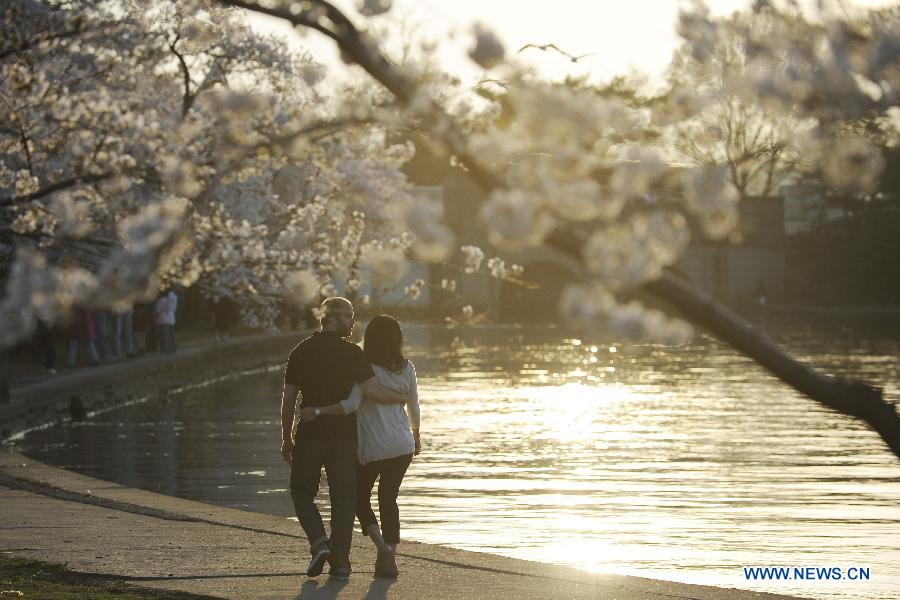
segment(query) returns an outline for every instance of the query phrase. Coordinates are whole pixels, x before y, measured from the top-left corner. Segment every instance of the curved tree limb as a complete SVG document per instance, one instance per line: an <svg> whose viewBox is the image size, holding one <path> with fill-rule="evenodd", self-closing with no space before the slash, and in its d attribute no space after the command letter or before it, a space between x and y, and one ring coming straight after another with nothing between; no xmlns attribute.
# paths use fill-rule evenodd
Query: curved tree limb
<svg viewBox="0 0 900 600"><path fill-rule="evenodd" d="M184 89L182 101L182 119L186 116L190 109L194 101L195 97L191 90L191 86L192 82L189 68L183 55L177 49L177 45L180 40L180 35L176 34L173 40L166 42L169 48L178 61L182 76Z"/></svg>
<svg viewBox="0 0 900 600"><path fill-rule="evenodd" d="M45 43L90 33L100 33L118 26L114 23L93 24L89 27L88 22L79 19L58 30L53 30L37 33L33 37L6 44L0 48L0 61L12 55L26 52L38 48Z"/></svg>
<svg viewBox="0 0 900 600"><path fill-rule="evenodd" d="M643 289L676 309L688 319L750 358L781 380L824 406L863 421L876 432L895 455L900 459L900 420L894 406L884 400L881 390L862 382L849 382L819 373L796 360L766 336L755 331L736 314L672 273L667 272L657 280L644 285ZM416 86L371 45L339 10L323 0L314 0L316 5L324 7L334 28L330 29L304 11L296 15L285 7L260 7L257 3L241 0L219 0L224 4L261 12L284 19L296 26L307 26L312 21L317 29L336 41L344 54L366 70L370 75L392 92L401 104L408 104L415 99ZM466 165L474 179L487 191L505 187L502 181L484 168L466 152L466 146L458 128L448 127L439 138ZM547 240L548 244L581 260L581 247L576 236L559 230ZM438 106L431 104L436 120L445 123L451 120Z"/></svg>
<svg viewBox="0 0 900 600"><path fill-rule="evenodd" d="M78 176L69 178L56 182L29 194L5 198L0 198L0 207L10 206L16 204L26 203L44 197L61 190L80 185L93 183L109 179L116 175L113 173L103 173Z"/></svg>
<svg viewBox="0 0 900 600"><path fill-rule="evenodd" d="M863 421L878 434L896 456L900 457L900 419L894 406L884 400L882 390L863 382L844 380L822 374L791 357L768 336L752 329L738 315L695 288L682 278L668 272L657 280L645 284L643 289L673 306L692 322L703 327L734 348L755 361L779 379L824 406Z"/></svg>

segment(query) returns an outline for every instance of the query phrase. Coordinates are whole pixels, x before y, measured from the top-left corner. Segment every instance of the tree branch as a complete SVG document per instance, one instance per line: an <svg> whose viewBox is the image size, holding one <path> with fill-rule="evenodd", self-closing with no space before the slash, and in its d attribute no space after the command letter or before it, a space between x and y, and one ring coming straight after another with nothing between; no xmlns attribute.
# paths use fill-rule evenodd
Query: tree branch
<svg viewBox="0 0 900 600"><path fill-rule="evenodd" d="M182 119L186 116L194 101L194 97L190 90L191 81L190 72L183 55L176 50L176 46L180 38L180 34L176 34L175 38L170 42L166 43L177 59L179 63L183 79L184 91L182 103Z"/></svg>
<svg viewBox="0 0 900 600"><path fill-rule="evenodd" d="M44 197L61 190L79 185L93 183L109 179L115 176L113 173L106 173L95 175L86 175L74 177L56 182L29 194L5 198L0 199L0 207L11 206L11 205L24 203Z"/></svg>
<svg viewBox="0 0 900 600"><path fill-rule="evenodd" d="M110 248L116 244L115 240L108 238L103 238L95 236L76 238L66 238L53 233L48 233L41 231L37 231L22 233L17 232L9 227L4 226L0 228L0 236L7 239L20 238L31 239L37 241L51 239L55 242L65 242L71 245L89 245Z"/></svg>
<svg viewBox="0 0 900 600"><path fill-rule="evenodd" d="M318 22L308 18L308 12L302 12L296 15L290 14L286 9L280 8L273 8L266 6L262 6L254 2L247 2L240 0L220 0L221 4L242 8L256 12L288 20L295 26L301 26L316 30L337 42L341 42L338 38L337 34Z"/></svg>
<svg viewBox="0 0 900 600"><path fill-rule="evenodd" d="M900 458L900 420L895 407L884 400L882 390L862 382L844 380L821 374L789 356L766 335L752 330L740 317L672 273L666 272L661 278L645 285L643 289L667 302L693 322L714 333L717 337L755 361L779 379L810 398L831 409L863 421L878 434L894 454Z"/></svg>
<svg viewBox="0 0 900 600"><path fill-rule="evenodd" d="M775 166L779 158L780 150L773 150L772 156L766 165L766 174L764 184L760 194L764 196L769 196L772 192L774 176Z"/></svg>
<svg viewBox="0 0 900 600"><path fill-rule="evenodd" d="M63 39L76 36L83 33L93 32L95 31L99 32L117 25L116 23L101 23L92 28L85 27L83 22L79 22L73 28L52 32L45 32L23 41L19 44L0 49L0 61L11 55L27 51L46 42Z"/></svg>

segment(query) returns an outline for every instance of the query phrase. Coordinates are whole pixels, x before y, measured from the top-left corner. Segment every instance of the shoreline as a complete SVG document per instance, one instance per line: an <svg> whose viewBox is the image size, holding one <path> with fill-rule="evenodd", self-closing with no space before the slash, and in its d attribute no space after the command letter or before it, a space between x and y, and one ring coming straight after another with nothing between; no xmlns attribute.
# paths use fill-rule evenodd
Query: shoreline
<svg viewBox="0 0 900 600"><path fill-rule="evenodd" d="M0 455L0 500L4 506L0 526L8 533L0 543L0 551L13 556L66 564L71 571L108 576L141 586L228 598L336 598L338 594L382 598L389 594L398 598L414 597L585 598L601 595L634 600L677 596L702 599L788 599L797 597L620 575L597 575L571 568L414 542L403 542L399 555L402 572L399 581L372 578L374 553L365 539L355 535L353 551L355 574L350 583L338 585L323 578L307 579L301 571L306 559L305 544L297 523L277 517L214 506L103 481L35 461L8 447ZM16 435L15 424L37 426L42 414L52 423L67 416L69 397L77 394L88 411L108 409L249 370L266 367L282 359L305 332L269 336L253 336L221 346L198 343L173 356L159 356L72 372L13 390L14 401L0 409L4 438Z"/></svg>

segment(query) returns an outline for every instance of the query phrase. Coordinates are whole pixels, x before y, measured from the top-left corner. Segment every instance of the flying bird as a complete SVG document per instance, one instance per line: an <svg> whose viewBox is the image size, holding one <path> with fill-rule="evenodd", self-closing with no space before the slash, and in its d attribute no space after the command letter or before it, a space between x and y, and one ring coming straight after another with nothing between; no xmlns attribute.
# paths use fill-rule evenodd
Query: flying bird
<svg viewBox="0 0 900 600"><path fill-rule="evenodd" d="M544 45L534 44L526 44L519 49L517 53L520 53L526 49L533 48L544 51L553 50L568 58L571 62L576 63L583 58L595 55L596 53L591 53L575 56L564 51L554 44L553 43L543 44Z"/></svg>

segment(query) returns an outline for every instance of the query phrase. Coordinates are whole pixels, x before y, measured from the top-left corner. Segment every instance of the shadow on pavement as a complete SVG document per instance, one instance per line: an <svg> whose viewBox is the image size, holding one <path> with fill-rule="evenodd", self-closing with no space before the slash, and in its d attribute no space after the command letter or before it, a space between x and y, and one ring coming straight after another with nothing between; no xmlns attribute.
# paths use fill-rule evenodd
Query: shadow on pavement
<svg viewBox="0 0 900 600"><path fill-rule="evenodd" d="M321 583L314 579L307 579L301 586L300 592L295 598L295 600L309 600L313 599L320 600L328 600L337 599L339 592L349 583L346 581L335 580L330 578Z"/></svg>
<svg viewBox="0 0 900 600"><path fill-rule="evenodd" d="M301 586L299 594L293 600L335 600L341 591L349 582L327 579L322 582L312 579L307 579ZM389 587L395 583L396 579L373 578L362 600L387 600Z"/></svg>
<svg viewBox="0 0 900 600"><path fill-rule="evenodd" d="M387 593L388 589L397 579L388 579L375 577L371 582L366 594L363 598L363 600L386 600L388 596Z"/></svg>

